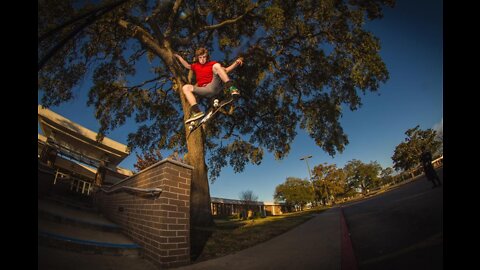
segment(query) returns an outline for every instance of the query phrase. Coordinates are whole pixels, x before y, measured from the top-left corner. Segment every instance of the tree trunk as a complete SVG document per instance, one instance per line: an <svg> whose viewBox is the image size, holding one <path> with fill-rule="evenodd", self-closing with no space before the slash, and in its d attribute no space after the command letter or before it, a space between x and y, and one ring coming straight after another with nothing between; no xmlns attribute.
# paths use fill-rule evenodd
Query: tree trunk
<svg viewBox="0 0 480 270"><path fill-rule="evenodd" d="M210 197L208 178L208 170L205 161L205 136L203 127L198 128L189 136L188 126L185 126L186 137L188 137L187 143L187 155L186 162L190 165L194 167L192 173L190 197L190 232L191 252L190 256L192 261L196 260L201 253L208 239L213 231L211 227L214 225L213 219L211 214ZM176 82L181 99L184 115L184 122L190 114L190 107L187 101L181 90L184 84L180 77L176 75Z"/></svg>
<svg viewBox="0 0 480 270"><path fill-rule="evenodd" d="M200 255L206 243L212 232L213 220L210 207L210 199L209 186L207 174L208 171L205 162L204 139L204 133L202 128L199 128L191 135L187 142L188 154L188 163L194 167L192 174L191 191L190 215L191 229L190 227L191 249L191 259L194 260Z"/></svg>
<svg viewBox="0 0 480 270"><path fill-rule="evenodd" d="M204 133L202 128L199 128L191 135L187 142L188 156L188 163L194 167L192 178L191 191L191 221L193 224L197 224L201 226L208 226L212 225L212 220L210 208L210 201L209 186L207 174L208 170L205 161L204 138Z"/></svg>

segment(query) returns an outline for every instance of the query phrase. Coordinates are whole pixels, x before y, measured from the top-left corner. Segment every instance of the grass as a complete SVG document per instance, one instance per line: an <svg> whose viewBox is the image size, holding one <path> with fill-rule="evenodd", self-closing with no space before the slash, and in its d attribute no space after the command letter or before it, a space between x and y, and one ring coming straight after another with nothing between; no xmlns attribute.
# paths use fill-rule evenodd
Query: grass
<svg viewBox="0 0 480 270"><path fill-rule="evenodd" d="M324 207L320 208L311 209L300 212L287 213L279 216L267 216L269 217L250 220L229 220L215 219L215 230L207 242L202 253L196 261L197 262L224 256L261 243L281 234L299 225L308 220L317 214L329 209Z"/></svg>

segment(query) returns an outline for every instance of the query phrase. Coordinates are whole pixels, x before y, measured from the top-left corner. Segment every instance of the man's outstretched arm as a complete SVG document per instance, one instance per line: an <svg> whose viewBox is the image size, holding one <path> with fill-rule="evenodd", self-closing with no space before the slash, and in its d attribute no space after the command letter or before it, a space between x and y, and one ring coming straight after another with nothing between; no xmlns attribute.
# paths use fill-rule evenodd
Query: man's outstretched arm
<svg viewBox="0 0 480 270"><path fill-rule="evenodd" d="M176 54L173 55L180 61L180 62L185 68L190 69L191 69L191 65L183 59L180 55Z"/></svg>
<svg viewBox="0 0 480 270"><path fill-rule="evenodd" d="M238 66L241 65L239 66L243 65L243 58L241 57L239 58L232 64L226 68L225 69L226 73L228 73L234 69Z"/></svg>

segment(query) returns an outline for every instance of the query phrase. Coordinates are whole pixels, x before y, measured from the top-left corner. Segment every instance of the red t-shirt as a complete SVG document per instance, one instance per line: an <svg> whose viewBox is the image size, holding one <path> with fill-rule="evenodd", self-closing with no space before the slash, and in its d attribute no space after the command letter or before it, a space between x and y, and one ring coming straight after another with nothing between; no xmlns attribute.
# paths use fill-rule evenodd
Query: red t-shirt
<svg viewBox="0 0 480 270"><path fill-rule="evenodd" d="M218 63L215 61L211 61L204 64L196 63L191 64L191 68L195 73L196 77L197 85L201 87L204 86L212 81L213 77L213 73L212 68L215 63Z"/></svg>

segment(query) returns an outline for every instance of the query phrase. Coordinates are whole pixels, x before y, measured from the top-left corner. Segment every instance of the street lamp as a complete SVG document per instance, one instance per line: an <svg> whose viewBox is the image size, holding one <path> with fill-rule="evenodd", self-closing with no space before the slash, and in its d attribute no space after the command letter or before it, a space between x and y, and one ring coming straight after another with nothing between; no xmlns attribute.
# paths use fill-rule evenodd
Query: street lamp
<svg viewBox="0 0 480 270"><path fill-rule="evenodd" d="M312 190L314 194L315 192L315 188L313 182L313 180L311 174L310 168L308 163L308 159L312 157L312 155L308 155L308 156L301 157L300 160L304 160L306 161L309 177L310 177L309 180L310 181L312 185ZM313 206L313 201L312 203L312 208Z"/></svg>
<svg viewBox="0 0 480 270"><path fill-rule="evenodd" d="M308 163L308 159L312 157L312 155L308 155L310 156L305 156L300 158L300 160L305 160L306 162L309 175L310 178L309 179L311 182L312 178L309 165Z"/></svg>

